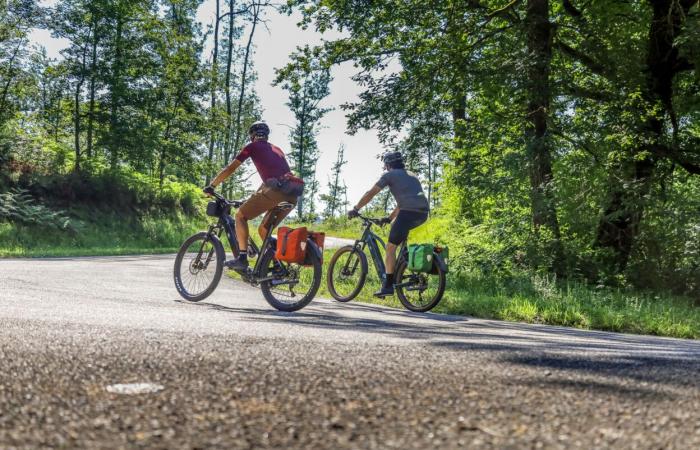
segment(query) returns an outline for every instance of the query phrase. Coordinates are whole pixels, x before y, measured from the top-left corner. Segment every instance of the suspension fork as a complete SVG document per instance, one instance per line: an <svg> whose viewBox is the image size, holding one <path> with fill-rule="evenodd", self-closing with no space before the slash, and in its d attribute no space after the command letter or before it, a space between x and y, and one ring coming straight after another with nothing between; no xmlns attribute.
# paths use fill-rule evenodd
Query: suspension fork
<svg viewBox="0 0 700 450"><path fill-rule="evenodd" d="M208 253L207 257L203 264L204 269L206 269L211 261L213 256L215 252L215 248L213 245L211 249ZM204 250L204 248L207 243L209 239L205 238L202 242L199 249L197 258L196 259L200 261ZM220 232L219 224L215 225L210 225L207 234L207 236L213 235L214 231L218 229L217 236Z"/></svg>
<svg viewBox="0 0 700 450"><path fill-rule="evenodd" d="M353 263L353 268L349 271L348 270L351 258L347 258L345 265L341 273L349 274L353 274L357 268L357 267L360 262L360 256ZM366 242L363 240L359 240L355 242L353 247L356 251L363 252L366 245Z"/></svg>

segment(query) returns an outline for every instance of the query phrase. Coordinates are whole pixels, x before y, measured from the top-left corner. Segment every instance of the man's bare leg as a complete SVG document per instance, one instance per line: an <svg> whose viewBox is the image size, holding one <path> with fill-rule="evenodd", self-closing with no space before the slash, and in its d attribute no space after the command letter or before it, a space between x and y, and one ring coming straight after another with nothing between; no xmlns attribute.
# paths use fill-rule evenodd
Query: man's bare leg
<svg viewBox="0 0 700 450"><path fill-rule="evenodd" d="M386 274L393 274L395 269L396 261L396 254L397 246L389 242L386 247L385 264Z"/></svg>
<svg viewBox="0 0 700 450"><path fill-rule="evenodd" d="M377 297L383 297L393 295L394 291L394 271L396 264L396 252L397 246L389 242L386 247L385 263L386 277L381 289L373 295Z"/></svg>
<svg viewBox="0 0 700 450"><path fill-rule="evenodd" d="M239 209L235 216L236 231L236 235L240 251L243 252L247 251L249 236L249 231L247 219L244 216Z"/></svg>

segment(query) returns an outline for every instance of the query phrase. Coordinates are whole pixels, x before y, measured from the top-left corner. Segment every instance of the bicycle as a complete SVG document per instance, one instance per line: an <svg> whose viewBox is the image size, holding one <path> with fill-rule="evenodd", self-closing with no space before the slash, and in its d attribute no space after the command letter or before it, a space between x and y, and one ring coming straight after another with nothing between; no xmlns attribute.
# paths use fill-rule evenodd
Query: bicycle
<svg viewBox="0 0 700 450"><path fill-rule="evenodd" d="M341 302L349 302L357 296L364 286L368 272L368 265L365 249L369 251L375 269L380 280L385 279L385 266L380 250L380 246L385 249L385 245L382 239L371 230L372 225L382 225L382 219L376 219L360 216L364 228L361 238L352 245L344 246L337 250L330 261L327 276L327 287L333 298ZM435 257L431 273L413 272L408 267L408 251L407 242L405 241L400 245L395 272L395 291L402 305L409 310L417 312L426 312L434 308L442 299L446 285L446 276L447 268L442 258ZM424 298L425 292L429 292L428 297Z"/></svg>
<svg viewBox="0 0 700 450"><path fill-rule="evenodd" d="M198 302L209 296L215 289L220 281L223 272L225 252L220 236L225 233L234 257L238 257L240 250L236 237L235 222L231 215L232 208L239 208L243 201L230 201L217 193L211 192L215 199L207 205L207 215L218 218L218 222L210 224L208 230L197 233L186 239L180 248L175 260L174 275L176 289L185 300L192 302ZM281 311L291 312L301 309L311 301L320 287L322 272L322 258L321 251L311 239L307 239L306 258L303 264L290 264L275 260L276 241L272 236L272 226L268 226L268 232L260 248L250 239L247 252L250 258L257 258L253 267L239 273L243 281L253 286L260 287L266 301L275 308ZM294 204L283 202L276 206L268 220L268 224L275 224L279 213L292 209Z"/></svg>

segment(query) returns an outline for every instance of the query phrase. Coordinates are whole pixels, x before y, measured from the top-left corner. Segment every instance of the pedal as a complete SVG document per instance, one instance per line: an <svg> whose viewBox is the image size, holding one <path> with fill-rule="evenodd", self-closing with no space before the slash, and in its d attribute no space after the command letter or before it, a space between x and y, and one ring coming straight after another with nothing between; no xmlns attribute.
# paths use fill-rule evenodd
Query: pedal
<svg viewBox="0 0 700 450"><path fill-rule="evenodd" d="M236 272L240 274L243 280L244 281L250 283L253 278L253 270L249 267L244 270L236 270Z"/></svg>

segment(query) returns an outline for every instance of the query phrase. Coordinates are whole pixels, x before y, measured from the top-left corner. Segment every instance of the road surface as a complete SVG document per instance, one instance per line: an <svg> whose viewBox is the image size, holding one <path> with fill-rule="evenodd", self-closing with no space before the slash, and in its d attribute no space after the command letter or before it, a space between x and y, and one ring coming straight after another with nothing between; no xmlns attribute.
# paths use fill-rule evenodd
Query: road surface
<svg viewBox="0 0 700 450"><path fill-rule="evenodd" d="M172 256L0 259L0 448L22 447L277 448L700 448L700 342L539 326L430 314L415 314L364 304L341 304L319 299L297 314L272 311L257 290L225 277L214 295L199 304L181 302L172 283ZM129 395L130 383L144 383L152 392Z"/></svg>

